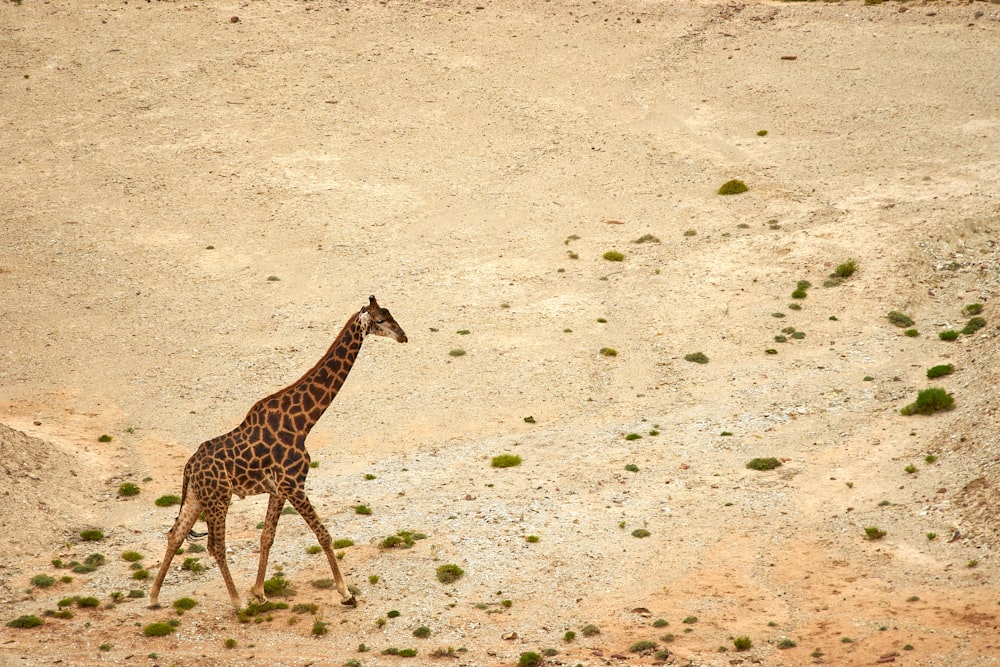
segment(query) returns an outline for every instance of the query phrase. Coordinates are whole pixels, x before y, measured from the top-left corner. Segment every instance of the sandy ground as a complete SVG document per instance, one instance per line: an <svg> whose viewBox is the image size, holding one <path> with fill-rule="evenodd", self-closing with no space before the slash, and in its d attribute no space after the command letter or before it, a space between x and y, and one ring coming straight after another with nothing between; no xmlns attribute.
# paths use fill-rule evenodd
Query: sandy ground
<svg viewBox="0 0 1000 667"><path fill-rule="evenodd" d="M549 664L1000 665L998 338L1000 275L1000 5L984 3L551 2L181 2L0 2L0 498L0 606L4 622L31 613L46 621L32 630L0 626L0 665L276 665L515 664L522 652L553 649ZM135 549L155 573L176 508L158 508L153 499L180 490L181 467L200 442L236 426L250 405L308 370L370 293L392 311L411 341L370 340L334 405L310 436L310 496L335 537L352 539L341 565L362 599L353 611L309 582L330 576L302 519L284 516L271 559L330 632L313 636L314 617L281 609L260 622L238 623L214 562L200 575L173 566L156 611L142 598L111 604L113 591L147 590L119 554ZM251 585L266 497L235 501L227 524L232 569L241 591ZM957 409L929 417L898 414L929 382L925 369L948 362L957 372L932 383L954 394ZM968 303L983 303L987 327L948 343L937 332L964 326ZM97 596L103 605L64 619L43 615L71 596ZM378 542L402 529L427 534L410 549L381 549ZM89 575L52 567L93 553L109 561ZM884 317L892 309L911 315L920 336L907 337ZM181 623L168 638L143 637L143 625L175 618ZM839 286L823 286L834 267L852 258L858 271ZM451 562L466 572L455 584L439 584L434 569ZM523 457L519 467L493 469L489 458L506 452ZM783 460L777 471L747 470L751 457ZM735 177L750 191L723 198L715 190ZM30 583L39 573L73 578L44 589ZM179 617L170 604L185 595L200 603ZM138 497L117 497L124 481L141 486ZM801 279L813 284L804 300L790 297ZM103 541L81 542L86 528L102 528ZM416 659L382 654L390 648L418 650ZM637 640L655 641L656 650L630 651ZM885 530L882 540L866 540L866 526ZM707 365L684 360L700 350Z"/></svg>

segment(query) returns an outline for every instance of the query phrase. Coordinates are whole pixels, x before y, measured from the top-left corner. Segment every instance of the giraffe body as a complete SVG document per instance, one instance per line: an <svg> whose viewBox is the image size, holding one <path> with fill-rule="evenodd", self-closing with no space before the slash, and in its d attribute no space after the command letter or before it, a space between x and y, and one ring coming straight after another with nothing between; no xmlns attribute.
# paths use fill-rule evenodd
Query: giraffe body
<svg viewBox="0 0 1000 667"><path fill-rule="evenodd" d="M251 592L259 600L265 600L263 587L270 550L281 511L286 501L296 509L316 536L327 557L343 604L357 604L340 572L332 546L332 539L306 495L305 484L311 458L305 446L306 436L333 400L349 374L365 337L370 334L388 336L405 343L408 338L388 311L380 307L372 295L368 305L352 316L323 357L295 383L257 402L240 425L231 431L202 443L184 466L181 508L174 525L169 532L167 550L149 595L154 606L173 557L190 532L200 513L204 512L208 530L208 551L218 564L234 607L239 610L241 602L228 568L225 551L226 516L233 495L243 497L267 493L270 497L262 533L257 577Z"/></svg>

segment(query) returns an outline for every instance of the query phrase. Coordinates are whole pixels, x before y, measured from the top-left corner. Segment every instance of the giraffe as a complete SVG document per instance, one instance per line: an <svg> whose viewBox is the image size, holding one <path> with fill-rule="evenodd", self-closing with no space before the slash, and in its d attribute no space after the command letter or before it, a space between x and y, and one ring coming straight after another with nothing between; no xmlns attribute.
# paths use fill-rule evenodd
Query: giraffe
<svg viewBox="0 0 1000 667"><path fill-rule="evenodd" d="M287 499L314 533L326 555L344 605L356 606L356 601L342 577L332 546L332 539L304 491L311 458L304 445L307 435L333 401L352 368L366 335L371 334L390 337L401 343L407 342L407 336L388 311L379 306L374 296L370 296L369 304L351 316L324 356L296 382L254 404L241 424L231 431L202 443L184 466L181 507L177 519L169 532L166 552L150 592L151 604L156 605L161 586L174 556L187 536L200 536L190 531L202 510L208 527L207 549L217 562L234 608L239 611L241 603L225 558L225 522L232 496L243 497L266 493L270 496L261 538L257 578L250 592L258 601L265 601L264 584L267 564L281 510Z"/></svg>

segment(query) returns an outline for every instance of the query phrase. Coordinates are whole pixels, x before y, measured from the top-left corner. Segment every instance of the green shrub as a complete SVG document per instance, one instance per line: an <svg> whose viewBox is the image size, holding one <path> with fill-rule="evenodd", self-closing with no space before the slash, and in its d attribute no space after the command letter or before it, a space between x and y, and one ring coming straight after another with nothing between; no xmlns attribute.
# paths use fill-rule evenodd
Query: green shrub
<svg viewBox="0 0 1000 667"><path fill-rule="evenodd" d="M43 621L36 616L32 615L24 615L9 621L6 624L7 627L18 628L31 628L43 624Z"/></svg>
<svg viewBox="0 0 1000 667"><path fill-rule="evenodd" d="M161 637L173 633L175 629L173 625L163 622L154 622L145 626L143 630L144 635L148 637Z"/></svg>
<svg viewBox="0 0 1000 667"><path fill-rule="evenodd" d="M266 596L273 597L287 597L293 595L295 591L292 589L291 584L284 576L278 574L271 578L264 581L264 592Z"/></svg>
<svg viewBox="0 0 1000 667"><path fill-rule="evenodd" d="M96 608L100 606L100 602L98 598L91 596L84 597L74 597L75 601L78 607L85 608Z"/></svg>
<svg viewBox="0 0 1000 667"><path fill-rule="evenodd" d="M180 504L181 499L178 495L167 494L169 495L164 495L158 498L154 501L154 504L159 507L169 507L175 505Z"/></svg>
<svg viewBox="0 0 1000 667"><path fill-rule="evenodd" d="M764 458L754 458L746 464L746 468L754 470L765 471L774 469L782 465L782 462L778 459L774 457L766 457Z"/></svg>
<svg viewBox="0 0 1000 667"><path fill-rule="evenodd" d="M748 188L742 180L736 179L728 181L721 186L720 187L717 192L720 195L731 195L740 194L748 191Z"/></svg>
<svg viewBox="0 0 1000 667"><path fill-rule="evenodd" d="M847 278L853 275L857 268L857 263L852 259L850 259L838 265L835 269L833 275L839 278Z"/></svg>
<svg viewBox="0 0 1000 667"><path fill-rule="evenodd" d="M685 617L682 621L682 623L687 624L692 624L697 623L698 619L698 617L692 615Z"/></svg>
<svg viewBox="0 0 1000 667"><path fill-rule="evenodd" d="M112 436L111 436L107 434L102 434L102 435L98 437L98 442L107 443L105 442L110 442L113 440Z"/></svg>
<svg viewBox="0 0 1000 667"><path fill-rule="evenodd" d="M118 490L118 495L121 496L126 497L138 495L140 492L140 488L136 484L129 482L121 484Z"/></svg>
<svg viewBox="0 0 1000 667"><path fill-rule="evenodd" d="M332 548L337 549L342 549L355 545L354 541L348 538L343 538L332 541Z"/></svg>
<svg viewBox="0 0 1000 667"><path fill-rule="evenodd" d="M900 410L901 414L908 416L916 414L930 415L938 411L944 411L953 409L954 405L954 398L943 389L934 387L919 391L916 402L906 406Z"/></svg>
<svg viewBox="0 0 1000 667"><path fill-rule="evenodd" d="M957 339L960 335L958 331L952 330L945 330L938 333L940 339L946 341L953 341Z"/></svg>
<svg viewBox="0 0 1000 667"><path fill-rule="evenodd" d="M200 562L199 558L190 557L183 560L182 567L183 570L190 571L194 573L204 572L205 568Z"/></svg>
<svg viewBox="0 0 1000 667"><path fill-rule="evenodd" d="M429 627L422 625L414 629L412 633L414 637L421 638L425 638L429 637L432 633Z"/></svg>
<svg viewBox="0 0 1000 667"><path fill-rule="evenodd" d="M318 619L315 619L311 631L312 635L319 636L325 635L328 631L328 624Z"/></svg>
<svg viewBox="0 0 1000 667"><path fill-rule="evenodd" d="M637 244L648 243L660 243L660 239L652 234L647 233L632 242Z"/></svg>
<svg viewBox="0 0 1000 667"><path fill-rule="evenodd" d="M968 335L974 334L976 332L980 329L986 326L986 320L981 317L972 317L963 328L961 333Z"/></svg>
<svg viewBox="0 0 1000 667"><path fill-rule="evenodd" d="M173 601L173 608L179 612L187 611L194 608L199 603L195 600L188 597L183 597Z"/></svg>
<svg viewBox="0 0 1000 667"><path fill-rule="evenodd" d="M636 529L631 532L632 536L638 538L643 538L647 537L651 535L650 531L645 529L641 528L640 529Z"/></svg>
<svg viewBox="0 0 1000 667"><path fill-rule="evenodd" d="M804 289L798 288L791 293L791 297L795 299L803 299L807 298L807 291Z"/></svg>
<svg viewBox="0 0 1000 667"><path fill-rule="evenodd" d="M907 337L919 337L919 331L916 329L911 328L905 330L904 333Z"/></svg>
<svg viewBox="0 0 1000 667"><path fill-rule="evenodd" d="M89 530L84 530L79 533L80 538L85 541L98 541L104 538L104 534L101 530L97 529L87 529Z"/></svg>
<svg viewBox="0 0 1000 667"><path fill-rule="evenodd" d="M928 379L933 379L947 375L948 375L954 372L954 366L951 364L946 364L942 365L937 365L930 368L925 372Z"/></svg>
<svg viewBox="0 0 1000 667"><path fill-rule="evenodd" d="M145 557L140 553L134 550L130 550L122 553L122 557L125 561L134 563L140 561Z"/></svg>
<svg viewBox="0 0 1000 667"><path fill-rule="evenodd" d="M321 578L321 579L312 580L311 584L316 588L321 589L329 589L333 588L335 584L335 580L331 578Z"/></svg>
<svg viewBox="0 0 1000 667"><path fill-rule="evenodd" d="M603 259L613 262L620 262L624 260L624 254L618 251L611 250L606 252L602 255Z"/></svg>
<svg viewBox="0 0 1000 667"><path fill-rule="evenodd" d="M88 566L96 568L102 566L107 562L105 556L99 553L95 553L89 555L85 558L84 563Z"/></svg>
<svg viewBox="0 0 1000 667"><path fill-rule="evenodd" d="M566 642L570 642L574 640L576 636L575 632L571 630L564 632L563 640Z"/></svg>
<svg viewBox="0 0 1000 667"><path fill-rule="evenodd" d="M224 642L224 647L227 649L234 649L237 645L237 641L233 638L227 638Z"/></svg>
<svg viewBox="0 0 1000 667"><path fill-rule="evenodd" d="M503 455L494 456L491 460L491 467L503 468L512 467L520 465L522 461L521 457L517 455L507 454L501 454Z"/></svg>
<svg viewBox="0 0 1000 667"><path fill-rule="evenodd" d="M702 364L708 363L709 359L704 353L700 352L696 352L685 355L685 360L691 362Z"/></svg>
<svg viewBox="0 0 1000 667"><path fill-rule="evenodd" d="M864 529L867 539L874 541L880 539L886 535L886 531L883 530L875 526L869 526Z"/></svg>
<svg viewBox="0 0 1000 667"><path fill-rule="evenodd" d="M601 634L600 628L594 624L586 624L581 629L581 634L586 637L591 637Z"/></svg>
<svg viewBox="0 0 1000 667"><path fill-rule="evenodd" d="M56 581L54 577L46 574L38 574L31 578L30 582L32 586L40 588L47 588L53 585Z"/></svg>
<svg viewBox="0 0 1000 667"><path fill-rule="evenodd" d="M751 639L747 636L737 636L733 641L736 651L744 651L748 650L752 647L752 643Z"/></svg>
<svg viewBox="0 0 1000 667"><path fill-rule="evenodd" d="M356 514L363 515L371 515L372 511L366 504L360 504L353 507L356 513Z"/></svg>
<svg viewBox="0 0 1000 667"><path fill-rule="evenodd" d="M456 348L449 351L449 355L455 357L460 357L466 355L466 351L460 348Z"/></svg>
<svg viewBox="0 0 1000 667"><path fill-rule="evenodd" d="M145 592L140 589L130 589L130 590L127 596L129 598L145 598Z"/></svg>
<svg viewBox="0 0 1000 667"><path fill-rule="evenodd" d="M628 464L623 468L627 471L632 472L639 472L639 469L637 465L633 464Z"/></svg>
<svg viewBox="0 0 1000 667"><path fill-rule="evenodd" d="M777 642L776 647L781 650L784 650L796 647L798 645L794 641L786 637L787 638L783 638Z"/></svg>
<svg viewBox="0 0 1000 667"><path fill-rule="evenodd" d="M910 317L899 311L890 311L886 316L890 323L898 327L903 328L913 327L914 322Z"/></svg>
<svg viewBox="0 0 1000 667"><path fill-rule="evenodd" d="M629 651L635 653L640 653L653 650L658 646L657 642L650 640L638 640L629 645Z"/></svg>
<svg viewBox="0 0 1000 667"><path fill-rule="evenodd" d="M455 582L464 575L464 570L456 564L445 564L438 567L436 571L437 579L442 583L447 584Z"/></svg>
<svg viewBox="0 0 1000 667"><path fill-rule="evenodd" d="M977 315L981 313L983 309L983 304L979 303L975 303L971 304L967 304L963 309L963 312L967 315Z"/></svg>
<svg viewBox="0 0 1000 667"><path fill-rule="evenodd" d="M616 349L609 347L602 347L598 352L603 356L610 357L614 357L618 354Z"/></svg>
<svg viewBox="0 0 1000 667"><path fill-rule="evenodd" d="M626 434L624 437L625 440L630 441L641 439L642 437L640 434L632 432L633 433Z"/></svg>
<svg viewBox="0 0 1000 667"><path fill-rule="evenodd" d="M541 655L535 652L529 652L520 653L518 663L518 667L535 667L540 665L543 663L543 659Z"/></svg>

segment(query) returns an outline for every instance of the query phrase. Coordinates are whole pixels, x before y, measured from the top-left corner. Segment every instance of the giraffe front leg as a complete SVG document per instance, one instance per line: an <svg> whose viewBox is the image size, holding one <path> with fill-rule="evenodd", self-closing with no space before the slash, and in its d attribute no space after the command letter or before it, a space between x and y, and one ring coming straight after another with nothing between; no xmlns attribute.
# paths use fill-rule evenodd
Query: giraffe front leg
<svg viewBox="0 0 1000 667"><path fill-rule="evenodd" d="M303 493L290 495L288 499L314 533L328 560L334 577L336 587L342 598L342 605L357 607L357 601L354 594L350 592L340 571L335 553L332 547L332 539L328 531L319 518L307 496Z"/></svg>
<svg viewBox="0 0 1000 667"><path fill-rule="evenodd" d="M269 553L275 537L276 529L285 500L284 496L272 492L269 498L269 502L260 543L260 555L257 576L250 593L261 603L267 602L264 588L264 584L269 557Z"/></svg>

